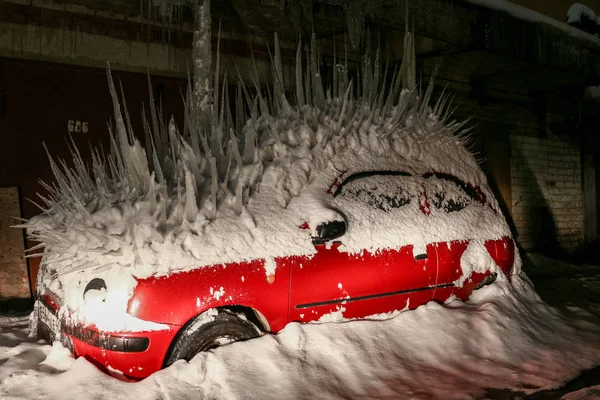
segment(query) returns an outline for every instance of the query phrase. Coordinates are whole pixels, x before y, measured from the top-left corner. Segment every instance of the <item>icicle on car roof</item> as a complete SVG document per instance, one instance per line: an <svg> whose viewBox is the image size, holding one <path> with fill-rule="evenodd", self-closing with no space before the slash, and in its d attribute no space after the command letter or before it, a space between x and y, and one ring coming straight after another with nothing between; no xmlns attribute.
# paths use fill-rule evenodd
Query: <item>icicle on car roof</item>
<svg viewBox="0 0 600 400"><path fill-rule="evenodd" d="M253 72L253 93L240 78L236 97L235 122L229 104L226 75L220 80L218 52L209 105L209 112L200 113L189 83L182 133L172 120L166 122L150 91L150 116L143 115L146 149L134 135L125 101L121 104L109 68L107 74L114 109L115 129L109 128L112 149L108 155L96 148L92 150L92 164L88 167L73 142L73 168L62 160L55 161L48 152L56 183L44 185L49 194L41 197L43 214L25 223L30 238L45 246L44 262L57 274L116 264L135 268L135 275L144 276L203 265L243 260L263 254L272 256L310 250L308 245L298 243L294 234L273 239L259 232L276 228L257 225L257 213L284 213L296 225L304 215L291 215L287 207L323 170L329 168L338 174L361 165L344 165L344 160L382 159L389 170L401 165L416 171L438 171L452 174L481 187L498 209L476 160L465 147L468 137L463 122L453 121L449 96L443 95L431 106L432 82L422 94L415 84L414 40L408 31L405 40L406 54L399 69L385 69L382 76L379 48L373 62L365 56L359 80L349 80L347 67L334 68L333 85L325 91L318 66L316 36L311 38L309 59L304 63L301 44L297 50L294 103L284 93L281 57L277 35L271 64L273 84L267 92L260 89L256 68ZM260 188L264 198L256 198ZM248 208L252 198L256 206Z"/></svg>

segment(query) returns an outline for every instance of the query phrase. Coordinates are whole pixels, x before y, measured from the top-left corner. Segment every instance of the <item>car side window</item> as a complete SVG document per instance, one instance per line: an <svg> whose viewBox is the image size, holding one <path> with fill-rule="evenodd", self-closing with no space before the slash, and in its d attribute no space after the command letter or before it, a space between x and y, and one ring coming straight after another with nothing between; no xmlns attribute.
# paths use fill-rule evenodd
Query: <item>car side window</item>
<svg viewBox="0 0 600 400"><path fill-rule="evenodd" d="M434 173L429 173L422 176L425 178L427 194L430 203L436 208L444 211L448 213L453 212L461 211L477 199L476 194L473 188L458 178L450 174Z"/></svg>
<svg viewBox="0 0 600 400"><path fill-rule="evenodd" d="M411 175L405 172L397 172L383 171L381 172L366 172L353 175L346 179L338 188L334 193L334 197L340 196L345 199L363 203L380 210L387 212L391 211L409 204L414 196L414 191L411 191L404 177Z"/></svg>

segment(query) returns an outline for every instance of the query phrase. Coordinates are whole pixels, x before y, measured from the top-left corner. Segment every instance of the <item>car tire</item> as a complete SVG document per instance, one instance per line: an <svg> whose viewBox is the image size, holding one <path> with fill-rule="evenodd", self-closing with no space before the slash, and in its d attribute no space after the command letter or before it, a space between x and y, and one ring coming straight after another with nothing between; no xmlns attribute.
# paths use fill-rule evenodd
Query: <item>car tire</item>
<svg viewBox="0 0 600 400"><path fill-rule="evenodd" d="M256 325L246 319L244 315L238 315L228 310L210 310L195 317L186 324L178 334L170 348L162 367L167 367L179 359L190 360L198 353L220 346L222 341L230 342L247 340L260 336L262 332Z"/></svg>

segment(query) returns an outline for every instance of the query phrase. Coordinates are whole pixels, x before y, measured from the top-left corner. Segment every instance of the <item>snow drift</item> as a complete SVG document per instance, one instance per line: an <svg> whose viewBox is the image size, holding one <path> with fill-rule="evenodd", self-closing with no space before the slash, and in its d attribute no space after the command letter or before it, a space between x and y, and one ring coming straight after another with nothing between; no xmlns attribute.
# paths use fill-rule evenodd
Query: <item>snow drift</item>
<svg viewBox="0 0 600 400"><path fill-rule="evenodd" d="M0 396L4 399L95 399L112 398L141 400L167 398L192 399L371 398L457 399L476 398L493 398L491 388L512 390L515 397L557 386L600 362L600 329L597 322L580 310L572 309L568 316L544 304L535 293L527 278L514 276L512 286L505 282L492 285L477 291L469 302L454 301L445 305L430 303L414 310L378 317L385 319L319 324L290 324L279 334L224 346L198 355L191 362L180 361L138 383L124 383L106 375L83 358L75 360L57 343L52 347L42 342L27 342L24 325L0 329Z"/></svg>

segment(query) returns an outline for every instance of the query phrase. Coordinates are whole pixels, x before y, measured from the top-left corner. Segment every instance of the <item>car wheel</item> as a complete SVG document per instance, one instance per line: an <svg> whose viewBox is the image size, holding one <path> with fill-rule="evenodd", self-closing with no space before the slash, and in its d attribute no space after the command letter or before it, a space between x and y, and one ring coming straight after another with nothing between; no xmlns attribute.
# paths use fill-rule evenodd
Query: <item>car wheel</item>
<svg viewBox="0 0 600 400"><path fill-rule="evenodd" d="M219 310L213 309L199 315L194 318L184 326L175 339L165 359L163 367L167 367L179 359L191 360L197 354L230 342L248 340L259 336L262 332L254 324L246 319L244 315L238 315L228 310Z"/></svg>

